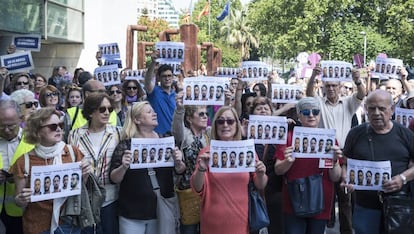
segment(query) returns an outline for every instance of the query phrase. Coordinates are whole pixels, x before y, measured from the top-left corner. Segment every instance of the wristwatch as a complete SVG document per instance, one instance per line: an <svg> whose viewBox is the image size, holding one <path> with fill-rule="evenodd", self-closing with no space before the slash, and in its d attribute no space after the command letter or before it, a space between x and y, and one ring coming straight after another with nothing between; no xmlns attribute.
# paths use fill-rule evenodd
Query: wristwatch
<svg viewBox="0 0 414 234"><path fill-rule="evenodd" d="M406 185L407 184L407 180L406 176L402 175L404 174L399 174L400 178L402 179L403 185Z"/></svg>

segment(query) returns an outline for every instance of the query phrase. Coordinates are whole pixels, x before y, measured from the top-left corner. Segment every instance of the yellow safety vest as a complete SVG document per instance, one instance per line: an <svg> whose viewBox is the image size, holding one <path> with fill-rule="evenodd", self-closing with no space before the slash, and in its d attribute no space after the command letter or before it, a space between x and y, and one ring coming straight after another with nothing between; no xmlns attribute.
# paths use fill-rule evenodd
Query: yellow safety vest
<svg viewBox="0 0 414 234"><path fill-rule="evenodd" d="M6 182L0 185L0 212L3 208L3 203L5 207L6 214L13 217L21 217L23 213L23 209L16 204L14 199L15 195L15 184L6 181ZM3 169L3 161L1 153L0 156L0 168Z"/></svg>
<svg viewBox="0 0 414 234"><path fill-rule="evenodd" d="M27 143L25 140L25 139L24 135L23 135L20 142L19 143L13 156L13 158L10 167L16 162L18 158L34 149L35 145Z"/></svg>
<svg viewBox="0 0 414 234"><path fill-rule="evenodd" d="M79 107L77 118L76 116L76 119L74 123L73 120L75 116L77 107L74 107L67 109L67 114L69 115L70 119L72 122L72 130L75 129L79 128L87 124L88 122L83 116L81 107L80 109ZM112 111L110 115L109 122L111 125L116 126L117 124L117 115L115 111Z"/></svg>

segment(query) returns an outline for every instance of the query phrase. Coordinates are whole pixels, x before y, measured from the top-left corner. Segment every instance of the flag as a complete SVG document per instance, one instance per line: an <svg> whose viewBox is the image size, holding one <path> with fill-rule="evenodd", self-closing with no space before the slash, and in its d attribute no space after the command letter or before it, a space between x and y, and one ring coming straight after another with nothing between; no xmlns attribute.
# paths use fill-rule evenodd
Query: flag
<svg viewBox="0 0 414 234"><path fill-rule="evenodd" d="M207 2L203 9L199 14L197 17L197 20L200 20L201 17L205 15L208 15L209 13L209 9L210 7L209 2Z"/></svg>
<svg viewBox="0 0 414 234"><path fill-rule="evenodd" d="M231 4L229 0L224 7L220 15L215 18L219 21L220 21L224 20L228 15L229 14L230 4Z"/></svg>

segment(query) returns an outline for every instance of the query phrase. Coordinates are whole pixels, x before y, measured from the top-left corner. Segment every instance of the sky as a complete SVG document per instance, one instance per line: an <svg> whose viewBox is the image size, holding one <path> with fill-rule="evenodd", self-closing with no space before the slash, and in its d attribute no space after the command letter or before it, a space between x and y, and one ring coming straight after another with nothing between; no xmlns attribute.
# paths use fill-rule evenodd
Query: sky
<svg viewBox="0 0 414 234"><path fill-rule="evenodd" d="M172 1L178 10L183 9L189 8L189 7L191 0L172 0ZM245 4L251 1L252 0L241 0L241 3L244 4ZM193 4L194 4L199 0L193 0Z"/></svg>

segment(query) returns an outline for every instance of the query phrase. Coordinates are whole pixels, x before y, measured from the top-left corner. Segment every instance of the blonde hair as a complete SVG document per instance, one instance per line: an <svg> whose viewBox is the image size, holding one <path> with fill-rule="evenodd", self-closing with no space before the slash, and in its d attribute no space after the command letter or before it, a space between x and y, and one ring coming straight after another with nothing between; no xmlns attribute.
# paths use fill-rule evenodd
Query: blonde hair
<svg viewBox="0 0 414 234"><path fill-rule="evenodd" d="M143 102L138 102L133 104L132 106L128 108L128 111L127 111L124 125L122 129L122 137L121 135L122 140L127 139L129 139L137 136L138 132L138 127L135 123L134 120L135 118L140 116L142 112L145 105L149 105L151 104L147 101L141 101Z"/></svg>
<svg viewBox="0 0 414 234"><path fill-rule="evenodd" d="M40 143L40 137L39 133L41 129L43 124L50 119L52 115L56 115L60 118L61 117L61 113L55 109L50 107L46 107L44 108L40 108L30 115L26 122L26 127L25 125L24 131L25 141L30 144L36 144Z"/></svg>
<svg viewBox="0 0 414 234"><path fill-rule="evenodd" d="M241 140L241 125L239 120L237 116L237 113L235 109L229 106L223 106L219 108L214 117L213 123L212 124L211 135L211 139L216 140L220 140L218 137L216 123L217 118L218 118L226 111L230 110L232 113L233 117L235 120L236 128L236 132L234 136L233 135L233 140Z"/></svg>

